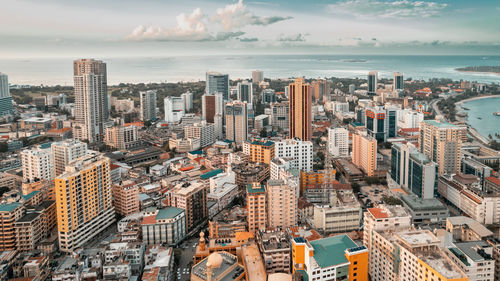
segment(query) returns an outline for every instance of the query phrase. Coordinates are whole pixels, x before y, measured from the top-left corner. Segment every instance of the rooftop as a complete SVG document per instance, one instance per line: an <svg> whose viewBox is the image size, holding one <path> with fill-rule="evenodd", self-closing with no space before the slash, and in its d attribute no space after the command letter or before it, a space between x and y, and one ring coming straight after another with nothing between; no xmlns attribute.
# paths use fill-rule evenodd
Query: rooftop
<svg viewBox="0 0 500 281"><path fill-rule="evenodd" d="M405 217L409 216L409 215L406 210L402 206L396 205L389 205L381 204L376 208L368 208L368 210L375 219L379 219L393 217Z"/></svg>
<svg viewBox="0 0 500 281"><path fill-rule="evenodd" d="M201 175L200 176L201 179L205 180L215 176L223 172L223 170L221 169L217 169L210 171Z"/></svg>
<svg viewBox="0 0 500 281"><path fill-rule="evenodd" d="M424 122L433 126L440 128L460 128L459 126L446 122L442 121L430 120L425 120L422 122Z"/></svg>
<svg viewBox="0 0 500 281"><path fill-rule="evenodd" d="M267 190L265 190L265 186L258 183L254 184L247 184L247 193L263 193Z"/></svg>
<svg viewBox="0 0 500 281"><path fill-rule="evenodd" d="M345 250L351 248L358 247L347 235L343 234L313 241L309 242L314 249L314 257L319 266L323 268L346 263L348 262L345 256Z"/></svg>
<svg viewBox="0 0 500 281"><path fill-rule="evenodd" d="M401 198L404 203L406 203L410 209L419 211L428 210L447 210L447 207L442 204L439 200L435 198L429 199L422 199L415 195L402 195Z"/></svg>
<svg viewBox="0 0 500 281"><path fill-rule="evenodd" d="M14 210L22 204L15 202L14 203L2 204L0 204L0 212L10 212Z"/></svg>
<svg viewBox="0 0 500 281"><path fill-rule="evenodd" d="M486 254L484 248L489 248L491 247L487 242L480 240L482 241L475 241L455 243L456 248L453 252L460 260L460 256L456 254L462 253L475 262L478 262L488 260L492 260L492 257L490 255Z"/></svg>
<svg viewBox="0 0 500 281"><path fill-rule="evenodd" d="M157 220L166 219L170 219L175 217L184 212L184 210L179 208L173 207L168 207L170 208L160 209L159 208L158 213L156 217Z"/></svg>

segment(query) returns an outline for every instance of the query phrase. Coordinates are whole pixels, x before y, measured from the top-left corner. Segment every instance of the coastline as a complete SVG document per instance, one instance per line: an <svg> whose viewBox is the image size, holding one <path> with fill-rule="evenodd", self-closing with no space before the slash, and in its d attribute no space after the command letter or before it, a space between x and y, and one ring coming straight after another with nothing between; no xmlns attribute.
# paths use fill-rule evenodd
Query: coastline
<svg viewBox="0 0 500 281"><path fill-rule="evenodd" d="M459 101L460 102L456 102L456 105L461 105L466 102L482 99L489 98L500 98L500 95L489 95L485 96L475 97Z"/></svg>
<svg viewBox="0 0 500 281"><path fill-rule="evenodd" d="M465 70L455 69L456 71L461 72L473 73L484 74L493 74L499 76L500 76L500 72L481 71Z"/></svg>

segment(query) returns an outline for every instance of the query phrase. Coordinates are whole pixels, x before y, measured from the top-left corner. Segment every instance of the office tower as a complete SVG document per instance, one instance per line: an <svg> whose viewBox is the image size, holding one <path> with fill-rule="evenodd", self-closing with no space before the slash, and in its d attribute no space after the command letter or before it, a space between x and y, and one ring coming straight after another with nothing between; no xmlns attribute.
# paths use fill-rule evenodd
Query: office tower
<svg viewBox="0 0 500 281"><path fill-rule="evenodd" d="M129 180L113 185L113 191L112 189L113 199L113 204L116 213L124 217L136 213L140 211L139 196L139 187L134 181Z"/></svg>
<svg viewBox="0 0 500 281"><path fill-rule="evenodd" d="M391 152L391 162L390 177L398 187L402 187L412 192L421 198L426 199L434 198L437 180L437 165L411 145L410 145L396 143L392 145Z"/></svg>
<svg viewBox="0 0 500 281"><path fill-rule="evenodd" d="M214 119L215 131L215 135L216 139L221 140L223 140L224 136L224 134L223 119L222 114L216 114L213 119Z"/></svg>
<svg viewBox="0 0 500 281"><path fill-rule="evenodd" d="M352 135L352 160L353 164L360 168L365 172L367 176L373 176L375 171L377 168L377 141L375 138L366 135L361 132L359 132Z"/></svg>
<svg viewBox="0 0 500 281"><path fill-rule="evenodd" d="M305 83L303 78L297 78L294 82L289 85L290 102L289 121L290 122L289 131L290 138L298 138L304 141L312 140L312 100L310 90L310 85Z"/></svg>
<svg viewBox="0 0 500 281"><path fill-rule="evenodd" d="M282 180L268 180L266 189L267 209L267 227L272 229L283 228L281 229L292 227L297 225L297 197L296 188L292 185L288 185Z"/></svg>
<svg viewBox="0 0 500 281"><path fill-rule="evenodd" d="M255 83L259 83L263 81L264 81L264 72L260 70L255 70L253 71L252 72L252 82Z"/></svg>
<svg viewBox="0 0 500 281"><path fill-rule="evenodd" d="M125 126L123 125L117 125L110 127L106 128L105 133L105 137L104 141L108 146L116 148L121 150L130 149L138 144L138 136L137 127L134 125Z"/></svg>
<svg viewBox="0 0 500 281"><path fill-rule="evenodd" d="M222 94L223 100L225 101L229 100L229 75L227 74L223 74L216 72L207 72L206 75L206 85L205 94L214 94L218 93Z"/></svg>
<svg viewBox="0 0 500 281"><path fill-rule="evenodd" d="M243 153L249 156L251 162L270 164L275 157L275 146L274 142L268 140L262 139L254 139L252 140L248 140L243 143Z"/></svg>
<svg viewBox="0 0 500 281"><path fill-rule="evenodd" d="M389 107L385 108L380 106L375 107L367 108L365 112L366 117L365 122L368 134L376 138L378 142L385 142L389 138L396 137L397 131L397 116L399 108L393 107Z"/></svg>
<svg viewBox="0 0 500 281"><path fill-rule="evenodd" d="M261 102L264 104L269 104L276 103L277 98L276 96L276 92L272 89L264 89L262 92L262 97Z"/></svg>
<svg viewBox="0 0 500 281"><path fill-rule="evenodd" d="M7 75L0 72L0 117L5 115L9 115L13 113L12 98L10 94L8 79Z"/></svg>
<svg viewBox="0 0 500 281"><path fill-rule="evenodd" d="M308 172L312 170L313 166L313 143L310 141L302 141L298 139L287 139L275 142L275 149L276 153L275 158L289 158L293 159L293 168Z"/></svg>
<svg viewBox="0 0 500 281"><path fill-rule="evenodd" d="M312 92L311 94L313 98L317 101L324 101L324 100L329 98L330 89L328 81L324 79L318 79L320 80L316 80L311 83L311 88Z"/></svg>
<svg viewBox="0 0 500 281"><path fill-rule="evenodd" d="M396 91L400 91L404 90L404 83L403 74L398 72L394 72L393 85L393 90Z"/></svg>
<svg viewBox="0 0 500 281"><path fill-rule="evenodd" d="M53 180L55 175L54 174L54 162L53 164L51 149L49 148L42 149L40 146L38 146L31 149L23 150L21 153L22 164L23 178L23 182L33 182L41 180Z"/></svg>
<svg viewBox="0 0 500 281"><path fill-rule="evenodd" d="M186 218L186 228L188 231L204 222L208 216L207 199L207 187L208 187L205 183L195 182L191 182L189 183L180 183L172 190L171 197L171 206L179 208L184 210Z"/></svg>
<svg viewBox="0 0 500 281"><path fill-rule="evenodd" d="M16 243L15 222L25 215L25 208L23 204L16 202L0 204L0 251L11 251L16 250Z"/></svg>
<svg viewBox="0 0 500 281"><path fill-rule="evenodd" d="M165 121L168 123L178 123L185 114L185 102L182 96L181 97L177 97L169 96L164 99L164 105Z"/></svg>
<svg viewBox="0 0 500 281"><path fill-rule="evenodd" d="M55 178L55 186L57 213L59 244L59 248L62 252L71 253L76 249L81 247L87 242L114 223L115 219L115 212L112 202L112 194L110 172L110 160L98 153L92 152L74 161L66 167L65 173Z"/></svg>
<svg viewBox="0 0 500 281"><path fill-rule="evenodd" d="M292 244L292 272L301 274L306 277L302 280L345 280L368 281L368 251L365 246L358 246L348 235L342 234L341 235L331 236L326 238L314 240L309 240L304 237L296 237L291 240Z"/></svg>
<svg viewBox="0 0 500 281"><path fill-rule="evenodd" d="M441 248L442 243L430 230L409 230L397 231L391 230L380 232L375 231L372 235L372 246L370 253L369 271L371 280L375 281L398 280L423 280L430 281L434 280L449 281L468 281L469 279L466 275ZM459 250L456 254L451 254L459 259L464 256L459 255Z"/></svg>
<svg viewBox="0 0 500 281"><path fill-rule="evenodd" d="M459 172L461 167L461 160L462 156L461 149L462 142L467 139L467 126L455 125L445 122L430 120L424 120L420 125L420 138L419 143L420 147L420 151L430 158L433 162L437 163L439 171L439 175L446 174L453 174Z"/></svg>
<svg viewBox="0 0 500 281"><path fill-rule="evenodd" d="M255 182L251 184L247 184L246 188L247 214L248 231L255 234L258 230L263 231L266 229L267 216L266 215L266 188L258 182Z"/></svg>
<svg viewBox="0 0 500 281"><path fill-rule="evenodd" d="M247 81L242 81L244 82L238 82L237 85L237 100L241 101L242 102L247 102L248 106L252 109L253 99L253 85L251 82Z"/></svg>
<svg viewBox="0 0 500 281"><path fill-rule="evenodd" d="M376 94L376 93L378 86L378 72L376 71L372 71L370 72L369 72L367 81L368 87L368 93L371 94Z"/></svg>
<svg viewBox="0 0 500 281"><path fill-rule="evenodd" d="M218 93L214 94L204 94L202 97L202 119L207 121L209 123L215 123L214 117L218 114L222 117L223 113L223 101L222 94Z"/></svg>
<svg viewBox="0 0 500 281"><path fill-rule="evenodd" d="M55 176L58 176L65 172L65 167L73 161L79 158L84 156L88 153L87 146L86 142L81 142L77 140L67 140L64 141L52 143L51 148L54 170L55 168Z"/></svg>
<svg viewBox="0 0 500 281"><path fill-rule="evenodd" d="M277 127L282 129L283 131L288 132L289 128L289 116L290 118L289 102L287 101L282 101L284 102L276 103L272 103L271 106L271 123L273 127Z"/></svg>
<svg viewBox="0 0 500 281"><path fill-rule="evenodd" d="M245 140L247 140L248 134L248 121L247 104L248 103L244 102L235 101L226 103L225 111L226 117L226 139L233 141L239 146L242 145Z"/></svg>
<svg viewBox="0 0 500 281"><path fill-rule="evenodd" d="M216 139L215 130L215 124L208 123L205 121L201 121L200 123L196 123L192 125L186 126L184 128L184 138L195 138L200 139L200 146L201 148L205 147L214 143Z"/></svg>
<svg viewBox="0 0 500 281"><path fill-rule="evenodd" d="M185 106L184 104L185 111L191 111L193 108L193 93L192 93L188 91L188 92L182 94L181 96L184 100Z"/></svg>
<svg viewBox="0 0 500 281"><path fill-rule="evenodd" d="M104 137L104 128L109 116L108 103L106 63L92 59L81 59L74 61L74 71L75 119L77 124L74 130L75 138L79 139L88 140L89 142L102 141Z"/></svg>
<svg viewBox="0 0 500 281"><path fill-rule="evenodd" d="M140 119L143 121L155 121L156 119L156 112L157 102L156 91L148 90L150 91L140 92Z"/></svg>
<svg viewBox="0 0 500 281"><path fill-rule="evenodd" d="M328 128L328 152L334 157L345 157L349 156L349 143L348 130L344 128Z"/></svg>

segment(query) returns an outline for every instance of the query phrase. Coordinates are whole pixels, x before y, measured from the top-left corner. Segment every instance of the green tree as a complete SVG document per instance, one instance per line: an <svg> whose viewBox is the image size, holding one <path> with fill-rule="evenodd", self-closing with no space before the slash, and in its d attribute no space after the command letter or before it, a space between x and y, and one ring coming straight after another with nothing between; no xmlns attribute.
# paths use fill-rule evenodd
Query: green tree
<svg viewBox="0 0 500 281"><path fill-rule="evenodd" d="M8 150L8 146L7 142L0 142L0 153L7 152Z"/></svg>
<svg viewBox="0 0 500 281"><path fill-rule="evenodd" d="M260 137L264 138L267 137L267 132L266 128L262 128L260 132Z"/></svg>

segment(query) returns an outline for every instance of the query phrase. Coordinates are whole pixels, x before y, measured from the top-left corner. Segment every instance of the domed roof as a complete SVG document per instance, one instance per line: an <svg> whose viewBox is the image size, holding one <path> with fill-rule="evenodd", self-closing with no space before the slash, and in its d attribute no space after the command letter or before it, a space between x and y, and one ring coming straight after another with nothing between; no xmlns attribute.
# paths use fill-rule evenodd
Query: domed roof
<svg viewBox="0 0 500 281"><path fill-rule="evenodd" d="M206 266L208 267L206 268L219 268L222 264L223 260L222 256L218 253L213 253L211 254L210 254L207 260Z"/></svg>

